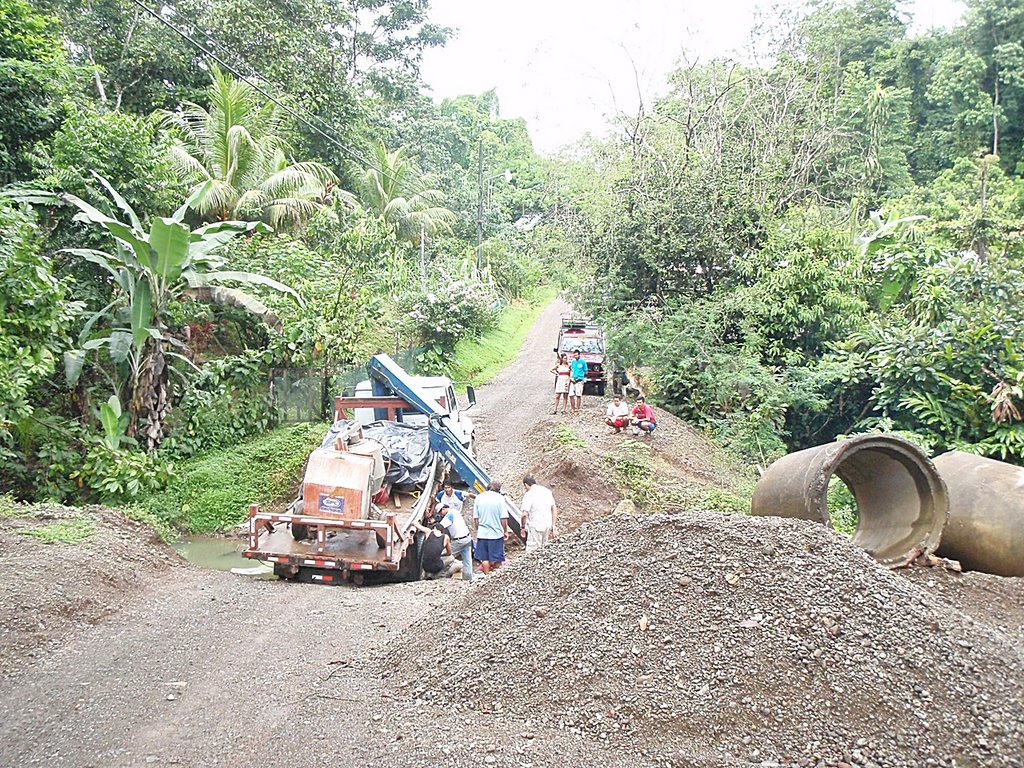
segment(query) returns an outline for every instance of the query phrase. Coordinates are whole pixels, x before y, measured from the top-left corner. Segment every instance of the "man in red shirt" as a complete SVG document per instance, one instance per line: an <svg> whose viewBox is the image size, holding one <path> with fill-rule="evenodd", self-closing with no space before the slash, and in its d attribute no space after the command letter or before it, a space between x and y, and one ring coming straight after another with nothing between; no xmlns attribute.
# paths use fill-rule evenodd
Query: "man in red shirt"
<svg viewBox="0 0 1024 768"><path fill-rule="evenodd" d="M633 425L633 434L638 436L642 433L646 436L650 436L656 427L656 418L652 408L646 404L644 396L637 397L636 404L631 413L631 422Z"/></svg>

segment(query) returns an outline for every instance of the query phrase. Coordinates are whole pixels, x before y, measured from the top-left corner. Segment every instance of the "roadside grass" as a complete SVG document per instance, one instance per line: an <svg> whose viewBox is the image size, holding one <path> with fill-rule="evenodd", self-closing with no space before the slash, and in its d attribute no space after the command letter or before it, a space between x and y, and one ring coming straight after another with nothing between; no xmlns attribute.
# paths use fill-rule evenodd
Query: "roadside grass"
<svg viewBox="0 0 1024 768"><path fill-rule="evenodd" d="M0 519L7 519L31 516L33 509L32 505L18 503L10 493L0 494Z"/></svg>
<svg viewBox="0 0 1024 768"><path fill-rule="evenodd" d="M578 447L586 447L585 441L579 437L573 427L568 424L560 423L555 428L553 433L555 439L558 444L569 448Z"/></svg>
<svg viewBox="0 0 1024 768"><path fill-rule="evenodd" d="M160 526L186 533L215 533L240 523L247 517L249 505L255 503L265 507L289 499L301 481L301 473L309 453L321 442L327 426L320 423L303 423L280 427L227 449L210 452L175 465L177 477L162 491L138 498L132 507L145 523L144 513L152 514Z"/></svg>
<svg viewBox="0 0 1024 768"><path fill-rule="evenodd" d="M54 543L77 544L84 542L95 536L98 531L93 522L81 517L75 517L70 519L17 531L21 535L32 538L44 543Z"/></svg>
<svg viewBox="0 0 1024 768"><path fill-rule="evenodd" d="M519 300L505 307L495 327L477 338L466 339L456 344L450 376L455 382L467 382L476 386L486 383L510 363L516 359L523 341L540 313L558 295L558 287L546 286L537 291L529 300Z"/></svg>

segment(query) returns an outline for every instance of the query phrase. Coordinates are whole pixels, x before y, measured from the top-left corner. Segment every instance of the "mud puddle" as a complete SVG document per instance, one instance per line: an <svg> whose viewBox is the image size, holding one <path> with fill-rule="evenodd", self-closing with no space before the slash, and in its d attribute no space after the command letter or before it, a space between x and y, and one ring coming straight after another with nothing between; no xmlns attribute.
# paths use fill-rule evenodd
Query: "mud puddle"
<svg viewBox="0 0 1024 768"><path fill-rule="evenodd" d="M247 542L243 539L206 536L192 536L186 537L172 545L181 556L190 562L203 568L222 571L228 571L252 576L273 577L271 568L260 562L248 559L241 556Z"/></svg>

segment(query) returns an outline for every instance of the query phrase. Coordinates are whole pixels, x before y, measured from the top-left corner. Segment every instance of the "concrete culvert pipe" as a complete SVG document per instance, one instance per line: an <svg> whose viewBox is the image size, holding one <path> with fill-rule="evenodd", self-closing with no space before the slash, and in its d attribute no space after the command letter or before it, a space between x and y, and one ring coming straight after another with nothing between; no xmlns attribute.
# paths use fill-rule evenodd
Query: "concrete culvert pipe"
<svg viewBox="0 0 1024 768"><path fill-rule="evenodd" d="M954 451L938 456L934 462L948 488L950 509L949 519L937 554L960 561L964 568L1005 576L1024 576L1024 468L984 457Z"/></svg>
<svg viewBox="0 0 1024 768"><path fill-rule="evenodd" d="M889 435L878 434L861 436L792 453L773 463L757 484L752 499L752 515L777 516L820 521L831 527L827 496L830 478L835 475L845 483L856 499L860 521L852 540L885 566L894 567L905 565L922 553L932 553L938 545L947 518L948 502L946 488L934 465L920 449L905 440Z"/></svg>

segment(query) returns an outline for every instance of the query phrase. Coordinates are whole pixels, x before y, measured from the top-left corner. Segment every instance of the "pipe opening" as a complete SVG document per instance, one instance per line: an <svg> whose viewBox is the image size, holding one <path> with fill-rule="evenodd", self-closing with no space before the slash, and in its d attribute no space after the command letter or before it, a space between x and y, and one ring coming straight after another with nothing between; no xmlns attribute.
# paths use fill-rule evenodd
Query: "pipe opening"
<svg viewBox="0 0 1024 768"><path fill-rule="evenodd" d="M849 538L855 536L859 523L860 515L855 496L848 486L838 476L834 475L829 479L827 499L829 523L833 529Z"/></svg>
<svg viewBox="0 0 1024 768"><path fill-rule="evenodd" d="M883 446L865 444L839 454L831 470L853 494L858 512L858 522L851 540L881 562L891 564L904 564L921 552L935 548L946 512L944 500L937 504L935 488L922 463L904 451ZM823 511L826 521L832 525L826 500Z"/></svg>
<svg viewBox="0 0 1024 768"><path fill-rule="evenodd" d="M936 547L947 517L948 501L946 489L933 464L919 448L901 438L885 434L870 434L807 449L784 456L769 467L755 489L751 504L751 513L820 521L851 537L851 542L865 550L885 566L896 567L907 564L923 553L931 553Z"/></svg>

